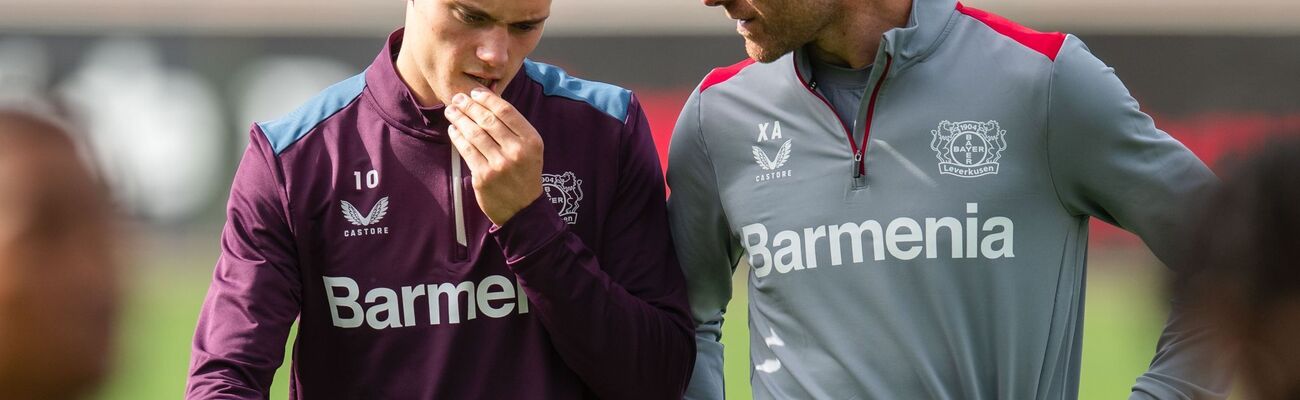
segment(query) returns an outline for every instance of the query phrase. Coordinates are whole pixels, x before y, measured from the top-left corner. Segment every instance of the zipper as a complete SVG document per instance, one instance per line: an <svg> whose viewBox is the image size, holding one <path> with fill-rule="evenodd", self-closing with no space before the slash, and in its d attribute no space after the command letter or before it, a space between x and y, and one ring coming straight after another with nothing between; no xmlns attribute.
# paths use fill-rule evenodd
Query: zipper
<svg viewBox="0 0 1300 400"><path fill-rule="evenodd" d="M864 177L866 172L864 156L871 133L872 124L877 97L884 82L888 75L892 62L892 56L886 54L887 60L885 66L872 91L868 105L867 114L864 121L864 135L860 146L853 146L854 154L854 159L856 166L854 178ZM849 140L852 145L853 139L850 135Z"/></svg>
<svg viewBox="0 0 1300 400"><path fill-rule="evenodd" d="M454 146L451 146L451 166L452 174L450 183L453 206L455 237L457 244L454 253L454 260L461 261L468 259L468 253L467 236L465 226L463 204L463 186L461 162L461 157L457 150Z"/></svg>
<svg viewBox="0 0 1300 400"><path fill-rule="evenodd" d="M816 89L818 85L816 81L808 82L804 82L798 70L798 66L796 63L796 77L803 83L810 93L820 100L831 112L835 119L841 126L843 130L848 137L852 150L856 158L857 150L857 146L853 139L852 130L846 125L842 121L835 112L834 108L824 96L819 92Z"/></svg>
<svg viewBox="0 0 1300 400"><path fill-rule="evenodd" d="M868 102L868 110L865 118L864 135L861 146L855 141L852 130L840 120L833 107L829 102L820 92L816 91L817 85L816 81L805 82L805 87L827 107L835 117L835 120L839 122L845 133L849 143L853 162L853 177L855 182L865 175L865 153L870 134L876 100L884 81L888 75L892 62L892 56L886 53L886 63L881 75L876 82ZM796 74L800 81L803 82L802 76L798 73L796 64Z"/></svg>

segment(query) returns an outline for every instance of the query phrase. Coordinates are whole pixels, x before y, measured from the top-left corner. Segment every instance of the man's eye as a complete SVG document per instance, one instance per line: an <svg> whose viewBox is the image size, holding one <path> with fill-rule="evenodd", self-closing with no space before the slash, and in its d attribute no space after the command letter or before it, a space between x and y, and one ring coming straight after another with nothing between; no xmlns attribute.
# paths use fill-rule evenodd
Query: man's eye
<svg viewBox="0 0 1300 400"><path fill-rule="evenodd" d="M519 23L517 24L513 24L512 27L517 30L523 32L529 32L537 29L537 24L533 23Z"/></svg>
<svg viewBox="0 0 1300 400"><path fill-rule="evenodd" d="M471 24L479 24L487 22L487 18L483 16L474 14L470 14L463 12L458 12L460 19L466 23Z"/></svg>

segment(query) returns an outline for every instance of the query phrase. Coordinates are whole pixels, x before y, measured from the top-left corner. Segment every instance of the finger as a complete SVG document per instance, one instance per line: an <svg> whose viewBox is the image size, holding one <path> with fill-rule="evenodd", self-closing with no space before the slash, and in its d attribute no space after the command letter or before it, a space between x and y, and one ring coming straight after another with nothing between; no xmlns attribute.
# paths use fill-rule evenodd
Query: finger
<svg viewBox="0 0 1300 400"><path fill-rule="evenodd" d="M477 124L495 140L500 144L504 145L508 141L515 140L516 136L492 111L469 96L462 94L456 94L453 98L453 102L459 109L459 111L466 115Z"/></svg>
<svg viewBox="0 0 1300 400"><path fill-rule="evenodd" d="M455 126L449 126L447 131L453 145L469 167L472 173L488 168L488 162L481 152L474 147L460 132Z"/></svg>
<svg viewBox="0 0 1300 400"><path fill-rule="evenodd" d="M452 104L446 106L445 113L451 123L457 130L460 135L483 155L483 157L489 161L500 161L500 146L493 137L483 130L477 123L462 112L460 108Z"/></svg>
<svg viewBox="0 0 1300 400"><path fill-rule="evenodd" d="M513 133L524 138L531 135L536 135L536 131L523 115L505 99L490 91L479 88L475 88L470 95L473 100L489 110Z"/></svg>

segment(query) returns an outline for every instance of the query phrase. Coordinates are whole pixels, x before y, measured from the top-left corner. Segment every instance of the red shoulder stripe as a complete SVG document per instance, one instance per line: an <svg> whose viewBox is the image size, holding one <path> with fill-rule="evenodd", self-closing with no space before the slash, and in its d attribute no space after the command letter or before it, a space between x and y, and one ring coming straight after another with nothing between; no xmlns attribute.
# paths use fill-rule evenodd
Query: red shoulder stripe
<svg viewBox="0 0 1300 400"><path fill-rule="evenodd" d="M754 60L748 58L744 60L727 67L721 67L713 69L704 79L700 87L700 93L712 86L724 82L728 80L737 74L746 67L754 63Z"/></svg>
<svg viewBox="0 0 1300 400"><path fill-rule="evenodd" d="M965 6L959 2L956 7L958 11L984 23L995 31L1014 40L1031 49L1044 55L1054 62L1066 37L1063 33L1055 32L1045 33L1036 31L1000 16L981 10Z"/></svg>

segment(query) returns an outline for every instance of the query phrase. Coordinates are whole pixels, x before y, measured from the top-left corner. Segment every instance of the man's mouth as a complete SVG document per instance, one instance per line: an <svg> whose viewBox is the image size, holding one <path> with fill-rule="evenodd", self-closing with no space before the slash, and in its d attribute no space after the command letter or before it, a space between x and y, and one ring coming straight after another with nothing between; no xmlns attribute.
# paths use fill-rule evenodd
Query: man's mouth
<svg viewBox="0 0 1300 400"><path fill-rule="evenodd" d="M470 78L481 85L485 88L491 91L496 91L496 86L499 82L499 79L494 79L486 78L470 74L465 74Z"/></svg>

